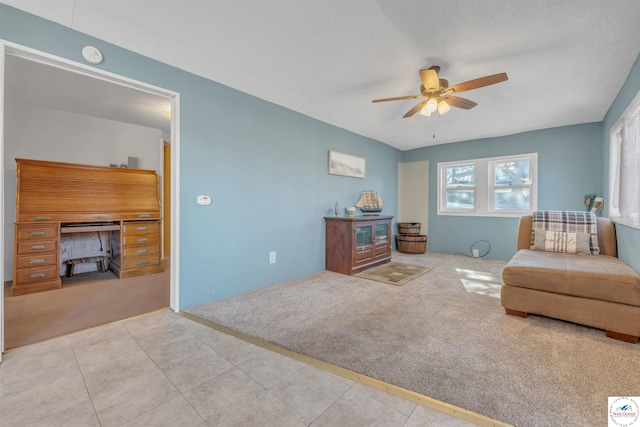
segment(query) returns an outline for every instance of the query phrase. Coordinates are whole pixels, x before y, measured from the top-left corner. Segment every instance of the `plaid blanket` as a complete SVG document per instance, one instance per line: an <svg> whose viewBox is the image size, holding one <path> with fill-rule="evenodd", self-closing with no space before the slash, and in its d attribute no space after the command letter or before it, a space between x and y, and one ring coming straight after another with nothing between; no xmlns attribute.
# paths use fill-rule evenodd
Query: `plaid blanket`
<svg viewBox="0 0 640 427"><path fill-rule="evenodd" d="M590 248L591 254L600 254L597 232L597 220L595 214L591 212L581 211L533 211L532 230L559 231L573 233L585 233L590 234Z"/></svg>

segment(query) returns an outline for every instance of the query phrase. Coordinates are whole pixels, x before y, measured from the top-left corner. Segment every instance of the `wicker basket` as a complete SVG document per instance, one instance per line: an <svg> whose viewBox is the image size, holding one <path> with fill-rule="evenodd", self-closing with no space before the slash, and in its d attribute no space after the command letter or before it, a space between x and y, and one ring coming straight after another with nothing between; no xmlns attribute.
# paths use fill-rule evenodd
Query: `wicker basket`
<svg viewBox="0 0 640 427"><path fill-rule="evenodd" d="M398 251L404 253L413 253L422 254L426 252L427 238L429 238L425 235L409 235L397 234L396 237L396 243Z"/></svg>
<svg viewBox="0 0 640 427"><path fill-rule="evenodd" d="M420 233L420 229L421 223L417 223L413 222L415 223L398 223L398 233L400 234L404 234L417 235Z"/></svg>

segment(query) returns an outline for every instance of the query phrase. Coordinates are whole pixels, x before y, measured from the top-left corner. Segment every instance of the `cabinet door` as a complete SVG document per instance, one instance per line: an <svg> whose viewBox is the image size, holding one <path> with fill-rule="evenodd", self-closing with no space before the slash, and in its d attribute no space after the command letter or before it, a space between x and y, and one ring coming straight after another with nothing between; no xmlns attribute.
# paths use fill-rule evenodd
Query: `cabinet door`
<svg viewBox="0 0 640 427"><path fill-rule="evenodd" d="M373 226L369 225L364 226L359 226L355 228L355 245L354 264L359 264L367 262L373 258L372 240L374 231Z"/></svg>
<svg viewBox="0 0 640 427"><path fill-rule="evenodd" d="M360 226L355 229L355 237L356 235L355 244L356 248L361 248L372 245L372 237L373 233L372 226L368 225L366 226Z"/></svg>
<svg viewBox="0 0 640 427"><path fill-rule="evenodd" d="M385 222L380 224L376 224L375 227L375 243L378 244L385 243L389 241L388 230L388 226Z"/></svg>
<svg viewBox="0 0 640 427"><path fill-rule="evenodd" d="M376 259L390 256L390 226L388 222L383 223L375 224L375 240L374 253L373 255Z"/></svg>

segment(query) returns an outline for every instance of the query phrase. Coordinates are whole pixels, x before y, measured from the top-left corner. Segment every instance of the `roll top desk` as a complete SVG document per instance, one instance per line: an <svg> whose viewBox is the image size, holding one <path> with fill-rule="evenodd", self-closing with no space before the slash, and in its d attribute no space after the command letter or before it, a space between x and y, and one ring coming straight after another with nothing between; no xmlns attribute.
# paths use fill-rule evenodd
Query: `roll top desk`
<svg viewBox="0 0 640 427"><path fill-rule="evenodd" d="M62 234L102 231L110 231L109 267L119 278L123 278L162 272L161 233L161 210L159 177L155 171L147 170L97 166L23 159L16 159L17 168L16 216L14 242L14 273L11 295L22 295L61 287L60 270L60 239Z"/></svg>

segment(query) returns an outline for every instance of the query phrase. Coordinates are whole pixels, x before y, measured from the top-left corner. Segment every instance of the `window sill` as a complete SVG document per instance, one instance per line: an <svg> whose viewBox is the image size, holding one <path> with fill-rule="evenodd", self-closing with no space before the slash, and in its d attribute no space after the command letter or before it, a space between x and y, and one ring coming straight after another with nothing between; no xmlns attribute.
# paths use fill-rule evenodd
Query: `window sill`
<svg viewBox="0 0 640 427"><path fill-rule="evenodd" d="M640 230L640 223L634 223L634 221L630 218L619 218L612 220L616 225L619 224L623 225L627 227L635 229Z"/></svg>
<svg viewBox="0 0 640 427"><path fill-rule="evenodd" d="M532 215L532 211L514 212L444 212L440 211L436 213L439 216L448 216L471 217L480 217L493 218L491 217L500 218L517 218L528 215Z"/></svg>

